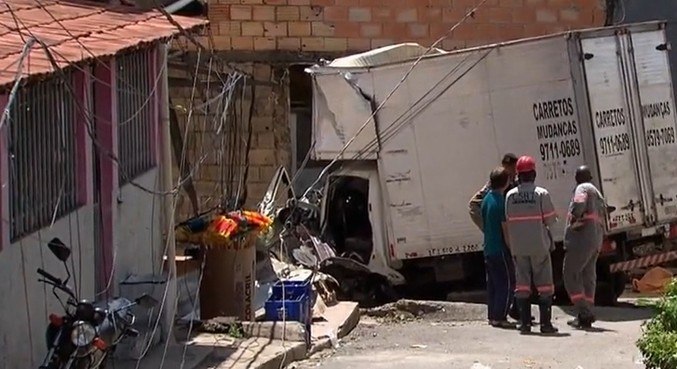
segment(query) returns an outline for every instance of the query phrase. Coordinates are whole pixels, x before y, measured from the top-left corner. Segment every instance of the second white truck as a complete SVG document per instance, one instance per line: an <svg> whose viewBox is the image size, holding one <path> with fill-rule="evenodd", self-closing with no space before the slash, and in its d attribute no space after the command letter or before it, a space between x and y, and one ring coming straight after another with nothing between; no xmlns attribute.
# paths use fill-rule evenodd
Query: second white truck
<svg viewBox="0 0 677 369"><path fill-rule="evenodd" d="M670 239L677 233L673 223L677 221L677 151L675 107L664 22L654 22L610 28L575 31L452 52L434 50L413 65L427 49L415 44L395 45L344 58L308 69L314 80L313 135L315 142L311 155L316 160L331 160L341 152L340 164L327 180L323 205L323 226L338 252L349 253L394 285L439 282L483 282L482 235L468 217L468 199L486 182L491 169L496 167L505 152L537 158L538 184L549 189L561 220L552 231L558 244L562 240L566 211L574 188L574 168L586 164L594 168L596 184L614 210L606 220L607 237L599 264L599 302L612 304L625 287L625 272L677 259ZM553 258L558 281L563 252L560 248ZM558 282L559 298L567 296ZM363 214L362 227L356 223L361 210ZM357 138L343 151L344 147L355 134Z"/></svg>

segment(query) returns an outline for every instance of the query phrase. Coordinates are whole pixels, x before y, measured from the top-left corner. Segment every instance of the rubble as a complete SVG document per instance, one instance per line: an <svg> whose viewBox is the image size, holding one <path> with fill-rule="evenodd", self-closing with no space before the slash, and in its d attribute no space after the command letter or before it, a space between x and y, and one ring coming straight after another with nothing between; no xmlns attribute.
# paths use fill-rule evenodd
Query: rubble
<svg viewBox="0 0 677 369"><path fill-rule="evenodd" d="M486 306L481 304L464 303L456 302L420 301L402 299L396 302L387 304L379 307L368 309L362 309L363 315L375 318L383 322L406 322L418 320L424 317L429 320L450 321L483 321L486 317Z"/></svg>

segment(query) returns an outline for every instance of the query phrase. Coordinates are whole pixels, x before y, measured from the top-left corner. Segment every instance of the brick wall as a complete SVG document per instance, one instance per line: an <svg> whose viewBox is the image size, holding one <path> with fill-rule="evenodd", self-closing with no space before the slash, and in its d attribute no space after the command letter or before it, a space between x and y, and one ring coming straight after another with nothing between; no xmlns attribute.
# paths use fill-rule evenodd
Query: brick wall
<svg viewBox="0 0 677 369"><path fill-rule="evenodd" d="M184 141L187 157L193 166L199 165L193 176L201 212L219 203L222 194L227 190L228 182L224 176L231 168L233 164L229 159L228 144L223 145L222 140L228 140L233 122L247 125L249 107L253 97L254 102L251 123L252 134L247 187L247 207L253 207L261 200L274 173L280 165L288 166L290 159L290 137L287 123L288 115L288 83L269 85L254 85L248 80L245 90L236 91L236 97L231 104L235 106L236 117L230 116L228 122L218 131L220 124L216 119L218 103L214 101L204 107L208 99L204 93L205 85L203 80L198 83L194 94L191 86L170 86L170 93L173 105L177 113L181 132L187 134ZM284 69L261 63L240 64L239 68L251 74L259 81L280 81L286 74ZM191 216L192 208L188 196L182 192L177 205L177 221ZM169 75L190 82L193 76L188 72L172 68ZM218 83L212 81L212 99L221 87ZM175 183L179 173L177 162L174 160ZM192 94L194 109L189 121L190 102ZM236 173L241 173L241 168L235 168ZM246 132L241 132L246 139Z"/></svg>
<svg viewBox="0 0 677 369"><path fill-rule="evenodd" d="M334 52L367 50L396 42L412 41L429 45L442 35L480 0L219 0L209 4L209 16L214 47L220 50L254 50L325 51ZM458 28L450 39L444 41L443 48L450 49L496 41L539 35L567 29L601 25L604 19L603 1L595 0L488 0L476 13L474 18Z"/></svg>

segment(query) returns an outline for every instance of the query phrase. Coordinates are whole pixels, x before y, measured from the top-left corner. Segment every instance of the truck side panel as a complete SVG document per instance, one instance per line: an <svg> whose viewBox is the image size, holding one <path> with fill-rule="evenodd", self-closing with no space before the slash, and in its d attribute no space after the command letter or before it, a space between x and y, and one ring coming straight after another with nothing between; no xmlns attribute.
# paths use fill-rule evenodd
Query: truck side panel
<svg viewBox="0 0 677 369"><path fill-rule="evenodd" d="M571 79L566 38L551 38L503 48L477 50L466 53L424 59L401 88L378 114L379 130L383 146L379 160L379 170L385 185L384 202L391 219L394 241L394 259L407 259L469 252L481 250L482 236L469 219L467 205L470 196L487 182L489 171L497 166L503 153L508 152L540 158L537 169L539 173L538 183L551 191L558 212L562 215L566 213L573 185L573 171L584 162L578 117ZM390 81L401 76L411 65L373 69L374 81L385 81L384 86L391 86ZM377 102L391 90L375 83ZM564 221L554 229L555 240L562 240ZM533 60L549 60L545 63L528 64Z"/></svg>
<svg viewBox="0 0 677 369"><path fill-rule="evenodd" d="M519 155L529 154L537 160L537 184L548 190L560 220L551 230L555 241L562 241L566 216L574 184L575 169L584 163L585 153L581 137L582 130L580 118L579 103L583 98L575 95L572 82L567 39L561 38L534 42L529 45L516 45L508 49L500 50L499 56L489 60L489 78L492 88L491 96L492 108L495 116L498 148L502 152L511 151ZM538 63L530 62L539 59Z"/></svg>
<svg viewBox="0 0 677 369"><path fill-rule="evenodd" d="M630 126L629 108L626 98L622 67L618 52L618 41L615 35L602 37L581 39L581 43L592 124L592 131L595 139L601 189L609 205L617 207L607 220L607 227L610 232L619 232L642 225L645 219L641 210L642 196L640 189L634 147L634 139Z"/></svg>
<svg viewBox="0 0 677 369"><path fill-rule="evenodd" d="M644 136L648 158L649 176L652 192L649 197L653 199L651 212L652 222L663 223L669 222L677 218L677 159L676 120L672 81L670 72L665 34L663 30L646 32L631 33L632 51L637 80Z"/></svg>

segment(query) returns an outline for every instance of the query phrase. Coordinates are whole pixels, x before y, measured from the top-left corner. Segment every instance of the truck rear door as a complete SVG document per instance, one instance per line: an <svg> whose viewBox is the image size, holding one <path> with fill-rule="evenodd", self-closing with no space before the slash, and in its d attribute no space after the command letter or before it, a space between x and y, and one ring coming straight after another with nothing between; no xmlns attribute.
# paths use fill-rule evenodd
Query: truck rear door
<svg viewBox="0 0 677 369"><path fill-rule="evenodd" d="M646 198L652 202L649 207L649 223L665 223L677 218L677 150L675 110L673 89L668 56L666 36L664 30L659 30L630 33L629 52L634 60L634 70L636 77L636 87L641 105L641 124L638 130L643 133L646 144L645 153L648 162L647 191Z"/></svg>
<svg viewBox="0 0 677 369"><path fill-rule="evenodd" d="M588 92L593 133L598 164L601 189L609 205L616 207L607 220L608 231L612 233L620 232L644 224L644 218L642 210L642 196L637 169L635 146L644 142L633 142L631 115L626 92L626 85L619 50L619 41L616 35L602 37L586 38L581 40L587 88Z"/></svg>

